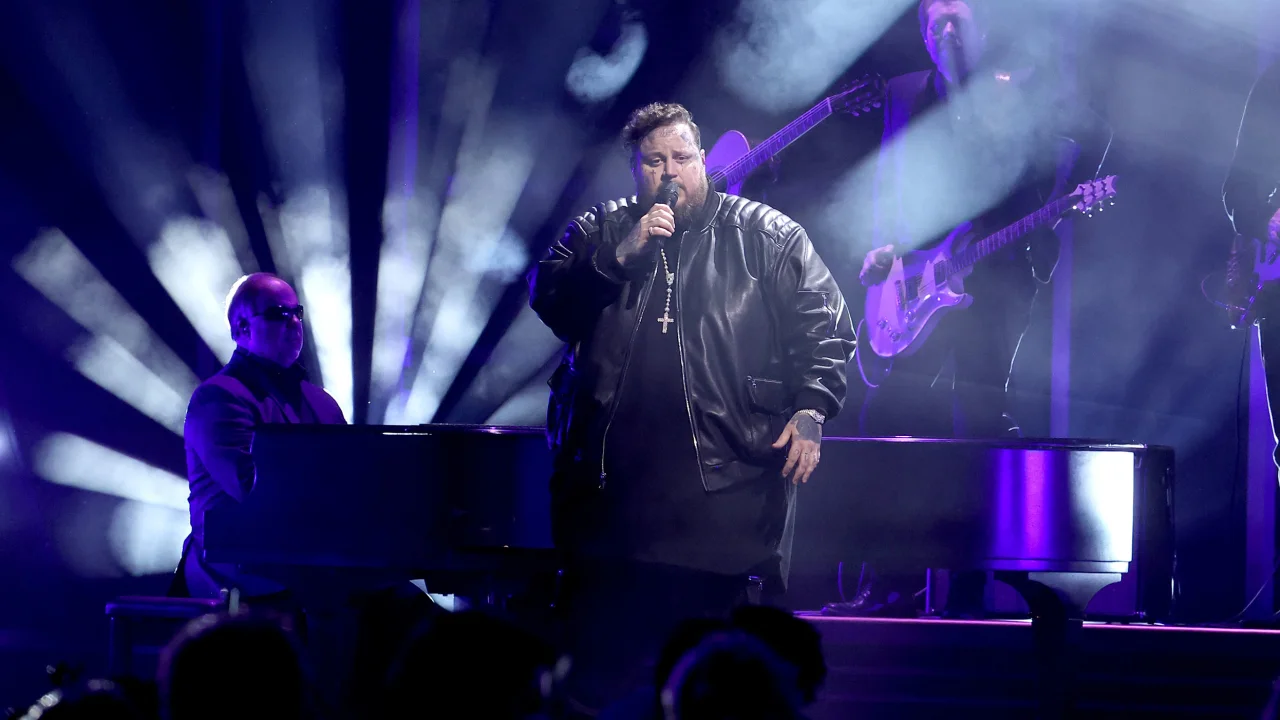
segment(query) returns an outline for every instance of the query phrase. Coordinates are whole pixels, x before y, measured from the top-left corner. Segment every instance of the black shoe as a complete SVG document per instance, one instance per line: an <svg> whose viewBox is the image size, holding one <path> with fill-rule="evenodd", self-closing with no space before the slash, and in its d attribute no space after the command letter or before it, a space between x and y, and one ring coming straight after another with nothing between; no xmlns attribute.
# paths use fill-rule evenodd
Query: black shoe
<svg viewBox="0 0 1280 720"><path fill-rule="evenodd" d="M914 603L914 597L894 590L887 591L881 599L871 599L875 583L867 583L852 601L836 603L829 603L823 607L821 614L829 616L913 618L918 616Z"/></svg>

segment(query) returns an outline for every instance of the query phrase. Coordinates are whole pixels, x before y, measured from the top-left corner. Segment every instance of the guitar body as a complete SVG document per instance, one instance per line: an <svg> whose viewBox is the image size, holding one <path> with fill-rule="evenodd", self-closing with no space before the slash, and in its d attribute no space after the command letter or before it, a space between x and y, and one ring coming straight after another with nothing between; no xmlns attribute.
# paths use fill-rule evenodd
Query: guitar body
<svg viewBox="0 0 1280 720"><path fill-rule="evenodd" d="M963 282L968 272L954 274L940 283L935 280L935 268L968 245L967 224L955 230L938 246L932 250L911 252L902 257L896 257L885 280L868 288L866 295L864 336L873 353L885 358L911 355L921 347L938 323L951 311L969 307L974 299L964 291Z"/></svg>
<svg viewBox="0 0 1280 720"><path fill-rule="evenodd" d="M909 355L917 351L940 320L952 311L968 308L974 299L964 291L963 281L975 264L1037 228L1046 226L1070 210L1088 212L1114 197L1116 176L1112 175L1078 185L1074 192L1051 202L1020 220L991 235L976 241L971 235L972 223L965 223L955 229L934 249L909 253L902 257L895 257L886 278L867 289L862 338L876 355L885 358Z"/></svg>
<svg viewBox="0 0 1280 720"><path fill-rule="evenodd" d="M705 162L708 174L715 177L724 173L725 169L746 156L752 148L745 135L738 131L732 130L721 135L713 146L707 153ZM725 187L720 189L728 194L739 196L743 181L734 182L730 181Z"/></svg>

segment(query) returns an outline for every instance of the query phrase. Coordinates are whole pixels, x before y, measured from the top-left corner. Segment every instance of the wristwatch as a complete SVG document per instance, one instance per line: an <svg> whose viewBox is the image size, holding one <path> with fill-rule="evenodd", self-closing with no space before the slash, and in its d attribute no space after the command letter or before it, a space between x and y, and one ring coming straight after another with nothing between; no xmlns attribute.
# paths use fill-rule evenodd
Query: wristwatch
<svg viewBox="0 0 1280 720"><path fill-rule="evenodd" d="M799 413L803 413L811 417L817 424L822 425L825 421L825 415L819 411L814 409L803 409L798 411Z"/></svg>

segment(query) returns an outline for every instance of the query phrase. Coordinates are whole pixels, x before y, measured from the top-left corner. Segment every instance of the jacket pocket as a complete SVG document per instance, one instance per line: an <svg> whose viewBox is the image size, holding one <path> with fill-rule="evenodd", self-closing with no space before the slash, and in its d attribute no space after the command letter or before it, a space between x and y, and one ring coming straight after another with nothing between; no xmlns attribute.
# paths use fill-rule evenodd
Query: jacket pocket
<svg viewBox="0 0 1280 720"><path fill-rule="evenodd" d="M746 386L748 405L752 413L748 418L749 441L752 447L751 454L756 461L769 462L780 453L770 446L782 432L789 418L789 412L792 402L783 382L771 379L748 376L746 380Z"/></svg>
<svg viewBox="0 0 1280 720"><path fill-rule="evenodd" d="M783 383L777 380L747 376L747 398L752 411L772 415L785 415L790 408L792 403Z"/></svg>

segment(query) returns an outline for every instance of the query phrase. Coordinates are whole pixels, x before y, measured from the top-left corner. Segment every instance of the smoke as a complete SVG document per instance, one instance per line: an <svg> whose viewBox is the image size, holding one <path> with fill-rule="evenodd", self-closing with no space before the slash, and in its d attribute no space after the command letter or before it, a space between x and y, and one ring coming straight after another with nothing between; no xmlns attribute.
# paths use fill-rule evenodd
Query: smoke
<svg viewBox="0 0 1280 720"><path fill-rule="evenodd" d="M743 0L733 22L716 36L713 44L717 66L726 87L751 107L772 112L792 110L810 102L834 81L895 22L912 0L866 0L859 2L844 0Z"/></svg>
<svg viewBox="0 0 1280 720"><path fill-rule="evenodd" d="M582 103L596 103L612 98L630 81L640 64L648 47L648 37L644 24L637 22L622 24L619 38L608 55L603 56L586 49L580 50L565 76L565 85L568 92Z"/></svg>

